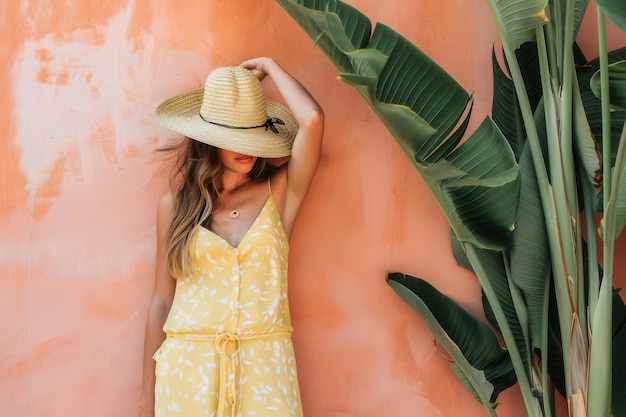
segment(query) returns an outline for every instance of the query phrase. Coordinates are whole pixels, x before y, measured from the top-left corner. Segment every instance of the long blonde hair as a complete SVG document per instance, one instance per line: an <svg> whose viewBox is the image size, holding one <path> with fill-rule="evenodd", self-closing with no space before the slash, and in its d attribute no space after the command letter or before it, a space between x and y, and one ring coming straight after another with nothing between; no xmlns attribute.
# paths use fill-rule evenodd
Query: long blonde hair
<svg viewBox="0 0 626 417"><path fill-rule="evenodd" d="M210 229L211 219L215 203L219 197L217 192L223 187L222 180L224 169L220 159L219 148L189 138L185 138L181 143L171 146L160 148L159 151L172 152L176 158L176 162L171 179L172 188L175 192L174 212L173 219L166 236L166 264L169 272L176 278L183 276L189 268L189 245L193 234L200 225ZM262 158L258 158L252 170L248 175L251 181L260 181L268 178L275 169Z"/></svg>

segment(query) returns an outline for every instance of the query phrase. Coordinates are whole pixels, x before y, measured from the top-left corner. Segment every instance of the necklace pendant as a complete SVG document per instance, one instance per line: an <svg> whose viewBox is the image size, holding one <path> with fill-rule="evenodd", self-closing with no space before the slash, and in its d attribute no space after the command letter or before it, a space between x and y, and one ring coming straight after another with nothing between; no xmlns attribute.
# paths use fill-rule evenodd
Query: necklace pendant
<svg viewBox="0 0 626 417"><path fill-rule="evenodd" d="M229 212L229 217L232 219L237 219L239 217L240 213L237 209L234 209Z"/></svg>

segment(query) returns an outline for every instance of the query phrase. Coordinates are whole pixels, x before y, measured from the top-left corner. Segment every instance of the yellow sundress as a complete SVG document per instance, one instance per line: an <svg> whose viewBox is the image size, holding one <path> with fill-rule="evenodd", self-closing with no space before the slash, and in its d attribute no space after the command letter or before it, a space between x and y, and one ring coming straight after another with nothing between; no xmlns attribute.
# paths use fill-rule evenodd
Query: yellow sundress
<svg viewBox="0 0 626 417"><path fill-rule="evenodd" d="M285 417L302 416L302 410L291 334L293 330L290 319L287 290L288 241L270 188L269 196L259 214L237 247L233 247L225 240L208 229L199 227L190 244L190 254L193 266L188 276L177 279L174 301L164 327L167 337L156 353L155 416L210 417Z"/></svg>

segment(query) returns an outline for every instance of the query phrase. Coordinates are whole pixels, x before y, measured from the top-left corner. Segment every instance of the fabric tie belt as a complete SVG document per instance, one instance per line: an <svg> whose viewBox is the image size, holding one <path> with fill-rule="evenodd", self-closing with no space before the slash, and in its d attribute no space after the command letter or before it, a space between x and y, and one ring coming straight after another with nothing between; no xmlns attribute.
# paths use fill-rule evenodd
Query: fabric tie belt
<svg viewBox="0 0 626 417"><path fill-rule="evenodd" d="M268 338L280 335L291 335L291 332L286 331L252 335L237 335L232 333L226 332L216 335L189 333L168 333L166 337L187 340L214 341L216 349L220 356L219 381L219 395L217 417L221 417L225 416L225 409L228 405L231 410L231 417L236 417L241 400L241 391L239 388L243 371L243 366L241 350L241 341L248 340ZM237 364L234 362L238 362L239 368L239 375L237 375Z"/></svg>

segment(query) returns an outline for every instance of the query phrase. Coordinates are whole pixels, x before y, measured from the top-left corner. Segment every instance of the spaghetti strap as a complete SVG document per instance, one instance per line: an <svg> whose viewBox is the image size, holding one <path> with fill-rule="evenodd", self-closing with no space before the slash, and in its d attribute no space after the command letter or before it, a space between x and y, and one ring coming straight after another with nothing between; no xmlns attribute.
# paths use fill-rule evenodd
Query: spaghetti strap
<svg viewBox="0 0 626 417"><path fill-rule="evenodd" d="M269 196L273 198L272 196L271 183L271 176L268 176L268 182Z"/></svg>

